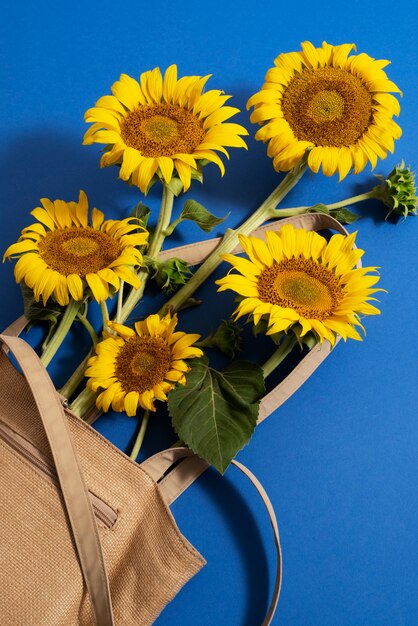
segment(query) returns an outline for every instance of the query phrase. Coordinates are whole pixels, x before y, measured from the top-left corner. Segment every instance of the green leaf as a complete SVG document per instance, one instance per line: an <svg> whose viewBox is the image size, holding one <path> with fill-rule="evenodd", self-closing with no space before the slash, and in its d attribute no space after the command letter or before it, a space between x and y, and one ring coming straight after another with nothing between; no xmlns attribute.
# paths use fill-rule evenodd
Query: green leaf
<svg viewBox="0 0 418 626"><path fill-rule="evenodd" d="M26 284L22 283L20 285L23 301L24 309L24 313L29 322L28 329L37 321L47 321L49 325L48 334L42 347L46 347L56 327L64 313L66 307L60 305L50 299L47 302L45 307L42 302L35 302L33 291Z"/></svg>
<svg viewBox="0 0 418 626"><path fill-rule="evenodd" d="M195 200L187 200L181 213L177 221L188 220L192 220L205 232L209 233L218 225L224 222L228 218L229 214L222 218L217 217L208 211L208 210Z"/></svg>
<svg viewBox="0 0 418 626"><path fill-rule="evenodd" d="M218 349L227 356L232 359L235 357L235 354L241 352L242 348L242 329L237 324L230 320L224 320L213 333L211 333L208 337L196 344L200 347L205 347L216 348Z"/></svg>
<svg viewBox="0 0 418 626"><path fill-rule="evenodd" d="M168 395L168 407L176 433L194 452L224 473L230 462L249 441L256 426L259 409L259 403L265 391L262 368L257 364L246 361L234 361L222 373L210 368L206 357L192 360L191 370L186 376L186 386L179 385Z"/></svg>
<svg viewBox="0 0 418 626"><path fill-rule="evenodd" d="M323 213L332 216L343 224L350 224L360 219L360 216L352 212L345 208L328 209L330 208L323 204L319 203L309 208L309 213Z"/></svg>
<svg viewBox="0 0 418 626"><path fill-rule="evenodd" d="M308 212L311 213L323 213L329 215L330 215L330 211L326 205L321 203L319 203L309 208Z"/></svg>
<svg viewBox="0 0 418 626"><path fill-rule="evenodd" d="M189 297L178 309L178 312L194 307L199 306L202 302L202 300L197 299L193 297Z"/></svg>
<svg viewBox="0 0 418 626"><path fill-rule="evenodd" d="M330 215L339 221L343 224L349 224L353 223L359 219L361 219L360 216L352 212L345 208L340 208L336 209L330 209Z"/></svg>
<svg viewBox="0 0 418 626"><path fill-rule="evenodd" d="M141 202L139 202L133 209L130 216L138 219L143 227L146 228L151 211L148 207Z"/></svg>
<svg viewBox="0 0 418 626"><path fill-rule="evenodd" d="M140 202L132 209L130 217L135 218L139 221L139 226L144 227L142 228L147 228L148 220L151 212L149 208L141 202ZM141 246L137 246L137 248L143 255L146 250L149 244L145 244ZM138 233L140 230L138 227Z"/></svg>

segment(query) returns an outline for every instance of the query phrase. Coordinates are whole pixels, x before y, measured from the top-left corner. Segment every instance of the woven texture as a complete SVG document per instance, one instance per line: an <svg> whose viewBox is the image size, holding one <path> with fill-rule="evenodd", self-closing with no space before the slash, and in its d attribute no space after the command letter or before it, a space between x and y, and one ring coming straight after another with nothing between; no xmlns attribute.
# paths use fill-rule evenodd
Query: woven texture
<svg viewBox="0 0 418 626"><path fill-rule="evenodd" d="M110 584L116 626L146 626L153 623L164 607L190 578L204 566L204 560L181 534L155 483L145 471L79 419L67 412L71 433L88 489L117 513L117 521L109 528L97 522ZM0 620L2 626L96 626L58 488L48 480L25 458L0 437ZM52 458L36 407L26 382L0 350L0 421L35 445L53 466Z"/></svg>

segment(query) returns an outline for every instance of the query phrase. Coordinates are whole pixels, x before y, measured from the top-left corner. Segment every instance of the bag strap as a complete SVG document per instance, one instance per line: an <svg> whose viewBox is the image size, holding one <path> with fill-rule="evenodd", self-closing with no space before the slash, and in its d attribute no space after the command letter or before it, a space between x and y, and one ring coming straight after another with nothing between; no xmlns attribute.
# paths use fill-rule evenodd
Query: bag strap
<svg viewBox="0 0 418 626"><path fill-rule="evenodd" d="M2 334L10 336L15 337L19 336L24 329L28 323L27 319L23 314L13 322L4 330Z"/></svg>
<svg viewBox="0 0 418 626"><path fill-rule="evenodd" d="M276 231L286 224L293 224L295 228L303 228L309 231L316 230L332 229L344 235L350 234L341 223L330 215L319 213L308 213L306 214L279 219L260 227L252 232L252 236L262 236L266 230L272 231ZM169 259L177 256L191 265L197 265L203 262L207 256L213 252L222 240L222 236L165 250L159 253L159 259ZM232 252L237 253L242 252L242 247L238 244Z"/></svg>
<svg viewBox="0 0 418 626"><path fill-rule="evenodd" d="M192 467L195 468L194 461L198 459L202 473L209 465L200 459L188 448L171 448L157 454L143 462L140 466L158 483L160 491L167 503L171 504L179 494L173 488L173 482L171 479L171 473L164 477L160 471L163 466L166 472L172 464L180 460L184 459L180 465L183 469L187 468L187 463L193 463ZM264 488L254 474L243 464L233 459L232 464L236 466L251 482L259 494L266 508L270 521L273 530L277 557L276 577L274 589L267 614L261 626L270 626L276 610L280 594L282 578L282 557L278 525L273 506ZM183 482L181 480L181 475L177 474L174 483L178 483L180 478L180 486L183 487ZM182 487L181 492L185 490Z"/></svg>
<svg viewBox="0 0 418 626"><path fill-rule="evenodd" d="M0 341L12 352L20 366L36 403L51 450L72 532L85 582L89 593L94 614L98 626L114 626L109 586L97 527L80 466L74 449L65 414L57 393L47 372L36 354L27 343L16 337L0 335Z"/></svg>

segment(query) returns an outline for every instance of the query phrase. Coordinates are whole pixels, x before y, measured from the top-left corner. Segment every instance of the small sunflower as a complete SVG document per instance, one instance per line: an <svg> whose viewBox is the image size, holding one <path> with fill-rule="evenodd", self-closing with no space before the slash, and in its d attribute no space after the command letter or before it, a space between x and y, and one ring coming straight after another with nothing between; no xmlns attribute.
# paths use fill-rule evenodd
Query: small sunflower
<svg viewBox="0 0 418 626"><path fill-rule="evenodd" d="M177 65L170 65L163 78L159 67L141 74L140 83L124 73L111 87L113 95L101 97L94 106L85 113L85 121L92 124L84 138L84 144L101 143L107 146L101 160L101 167L117 164L121 165L119 175L121 179L131 182L146 193L155 175L168 184L175 173L180 179L186 192L190 186L192 177L198 173L202 165L209 161L217 164L223 176L225 170L224 165L216 151L230 158L225 147L247 147L240 135L249 135L245 128L237 124L224 122L240 110L223 104L231 97L218 90L202 91L209 77L187 76L177 79Z"/></svg>
<svg viewBox="0 0 418 626"><path fill-rule="evenodd" d="M373 59L365 53L349 56L355 45L347 44L333 46L324 42L321 48L316 48L309 42L303 42L302 51L282 54L275 59L275 67L268 70L262 89L248 100L248 108L255 107L250 120L263 125L256 135L256 139L269 143L268 152L277 171L287 171L298 163L308 148L308 165L316 174L322 165L323 174L331 177L337 170L341 181L353 167L355 174L361 172L369 161L375 168L378 158L385 158L388 151L393 152L395 139L400 137L402 131L392 118L400 112L399 102L390 92L402 94L396 84L389 80L383 69L390 61Z"/></svg>
<svg viewBox="0 0 418 626"><path fill-rule="evenodd" d="M97 407L106 412L111 406L114 411L120 412L124 411L130 416L135 416L138 406L155 412L154 399L166 401L168 392L178 383L185 385L185 375L190 369L184 360L201 356L203 351L191 345L199 339L200 335L174 331L178 321L176 314L172 318L169 313L161 319L157 313L135 324L135 331L129 327L113 322L108 323L110 328L117 335L111 335L96 345L96 355L89 359L86 374L89 378L88 386L93 392L103 388L96 401Z"/></svg>
<svg viewBox="0 0 418 626"><path fill-rule="evenodd" d="M364 252L357 248L353 249L356 233L349 236L335 235L328 241L317 233L295 228L290 224L283 226L279 232L266 231L266 242L256 237L240 236L240 242L249 259L227 254L221 256L240 274L230 271L227 276L217 281L220 291L230 289L242 297L234 314L237 319L244 315L251 315L256 325L263 317L267 322L269 335L288 331L296 324L300 325L300 337L311 331L321 343L326 338L333 346L337 334L344 338L362 339L355 327L360 326L359 315L379 314L379 310L368 302L372 293L381 290L371 288L378 282L379 276L367 274L377 269L372 267L352 269Z"/></svg>
<svg viewBox="0 0 418 626"><path fill-rule="evenodd" d="M35 208L31 213L38 221L24 229L17 243L11 245L4 254L4 258L18 258L14 271L17 284L23 281L33 290L36 302L42 298L44 305L51 296L62 306L68 305L70 296L77 301L83 301L85 289L89 290L96 301L102 302L119 289L121 279L135 288L139 287L140 282L133 268L140 266L143 257L136 247L147 243L148 232L139 225L137 220L130 218L119 220L104 220L104 214L94 207L92 211L92 223L88 224L88 201L85 193L80 191L79 202L52 201L46 198L41 199L42 207Z"/></svg>

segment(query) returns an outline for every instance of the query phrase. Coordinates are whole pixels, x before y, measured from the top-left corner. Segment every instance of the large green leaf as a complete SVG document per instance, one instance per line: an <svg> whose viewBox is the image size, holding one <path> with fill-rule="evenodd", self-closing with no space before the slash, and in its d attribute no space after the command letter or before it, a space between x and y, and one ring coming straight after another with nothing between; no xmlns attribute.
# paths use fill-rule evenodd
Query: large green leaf
<svg viewBox="0 0 418 626"><path fill-rule="evenodd" d="M192 361L192 369L187 375L187 382L185 386L178 386L169 393L168 406L174 428L179 436L194 452L224 473L230 462L249 441L256 425L259 409L259 403L265 391L262 369L257 364L246 361L236 361L229 365L222 373L210 368L206 356Z"/></svg>

